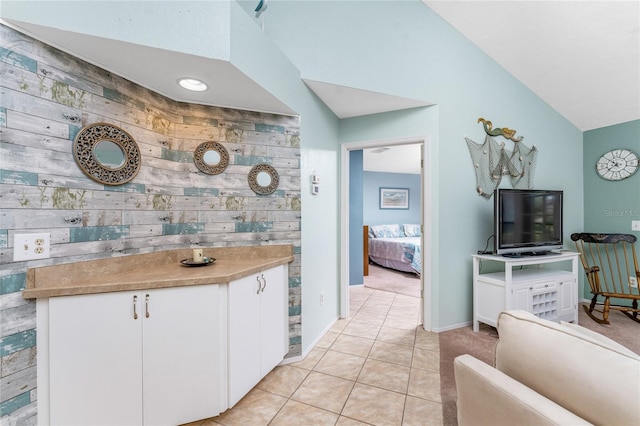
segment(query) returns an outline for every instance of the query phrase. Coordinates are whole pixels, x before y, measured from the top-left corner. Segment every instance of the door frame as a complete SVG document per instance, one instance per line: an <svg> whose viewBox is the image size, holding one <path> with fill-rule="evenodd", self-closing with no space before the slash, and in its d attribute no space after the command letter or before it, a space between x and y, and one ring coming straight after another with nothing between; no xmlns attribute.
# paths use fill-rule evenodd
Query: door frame
<svg viewBox="0 0 640 426"><path fill-rule="evenodd" d="M425 169L425 165L430 165L431 151L430 137L426 135L417 137L356 141L341 144L341 169L340 230L340 250L343 254L340 258L340 318L349 318L349 242L349 165L350 151L398 145L422 144L421 188L422 192L420 201L422 226L421 241L422 260L421 289L421 304L423 323L423 328L427 331L432 331L432 285L431 224L431 211L425 208L426 201L431 199L431 181L430 174ZM425 294L428 298L428 303L425 303ZM429 271L425 275L424 271Z"/></svg>

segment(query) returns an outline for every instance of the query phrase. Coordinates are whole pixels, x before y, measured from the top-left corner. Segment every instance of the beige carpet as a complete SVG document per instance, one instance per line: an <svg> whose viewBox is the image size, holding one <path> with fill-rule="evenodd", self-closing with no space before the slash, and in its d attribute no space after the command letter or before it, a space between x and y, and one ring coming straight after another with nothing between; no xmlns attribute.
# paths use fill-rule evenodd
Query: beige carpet
<svg viewBox="0 0 640 426"><path fill-rule="evenodd" d="M364 286L373 289L380 290L416 297L420 297L420 280L419 276L413 273L399 271L387 268L374 264L369 264L369 275L364 277Z"/></svg>
<svg viewBox="0 0 640 426"><path fill-rule="evenodd" d="M445 425L457 425L456 400L456 394L453 367L453 359L460 355L468 353L493 366L494 349L498 338L496 330L489 326L481 324L479 333L474 333L471 326L439 333L440 355L441 391L443 407L443 419ZM619 312L613 310L610 315L610 325L600 325L588 317L580 305L578 323L582 326L606 336L635 352L640 354L640 325Z"/></svg>

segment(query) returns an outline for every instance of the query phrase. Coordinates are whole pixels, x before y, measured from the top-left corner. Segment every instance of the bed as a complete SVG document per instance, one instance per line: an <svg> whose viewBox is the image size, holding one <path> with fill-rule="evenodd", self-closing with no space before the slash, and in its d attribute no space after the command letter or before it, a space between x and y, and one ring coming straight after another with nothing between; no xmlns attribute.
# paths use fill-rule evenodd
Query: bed
<svg viewBox="0 0 640 426"><path fill-rule="evenodd" d="M401 271L421 274L421 230L420 225L412 224L387 224L383 225L378 225L364 226L363 232L365 260L365 275L367 275L369 261L373 262L384 267L390 268Z"/></svg>

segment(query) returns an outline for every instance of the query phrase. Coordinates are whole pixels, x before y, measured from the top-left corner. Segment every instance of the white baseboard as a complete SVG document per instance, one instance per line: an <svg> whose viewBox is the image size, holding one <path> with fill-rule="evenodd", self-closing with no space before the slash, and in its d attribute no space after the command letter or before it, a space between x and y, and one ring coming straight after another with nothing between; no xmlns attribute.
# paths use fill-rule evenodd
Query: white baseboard
<svg viewBox="0 0 640 426"><path fill-rule="evenodd" d="M442 332L465 327L472 325L472 321L462 323L456 324L433 330L435 332ZM583 299L578 299L578 303L583 303L588 304L592 303L590 299Z"/></svg>
<svg viewBox="0 0 640 426"><path fill-rule="evenodd" d="M438 333L456 329L461 328L467 327L472 325L472 321L466 321L466 322L455 324L440 328L433 329L433 333L434 332Z"/></svg>
<svg viewBox="0 0 640 426"><path fill-rule="evenodd" d="M283 365L290 364L295 362L302 361L317 344L324 336L333 326L340 318L336 317L319 335L307 348L301 355L284 359L279 365Z"/></svg>

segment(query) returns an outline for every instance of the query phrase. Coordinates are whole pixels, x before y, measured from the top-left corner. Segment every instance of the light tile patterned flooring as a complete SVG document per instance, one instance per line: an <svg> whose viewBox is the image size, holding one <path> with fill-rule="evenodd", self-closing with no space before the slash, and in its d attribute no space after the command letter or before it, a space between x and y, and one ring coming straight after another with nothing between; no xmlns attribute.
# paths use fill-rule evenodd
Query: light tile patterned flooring
<svg viewBox="0 0 640 426"><path fill-rule="evenodd" d="M302 361L279 366L269 374L234 407L217 417L192 423L188 426L210 426L217 425L232 426L293 425L298 426L415 425L426 426L442 424L442 408L440 395L439 342L437 334L425 332L420 325L420 299L402 295L360 287L350 289L351 319L340 319L323 337Z"/></svg>

